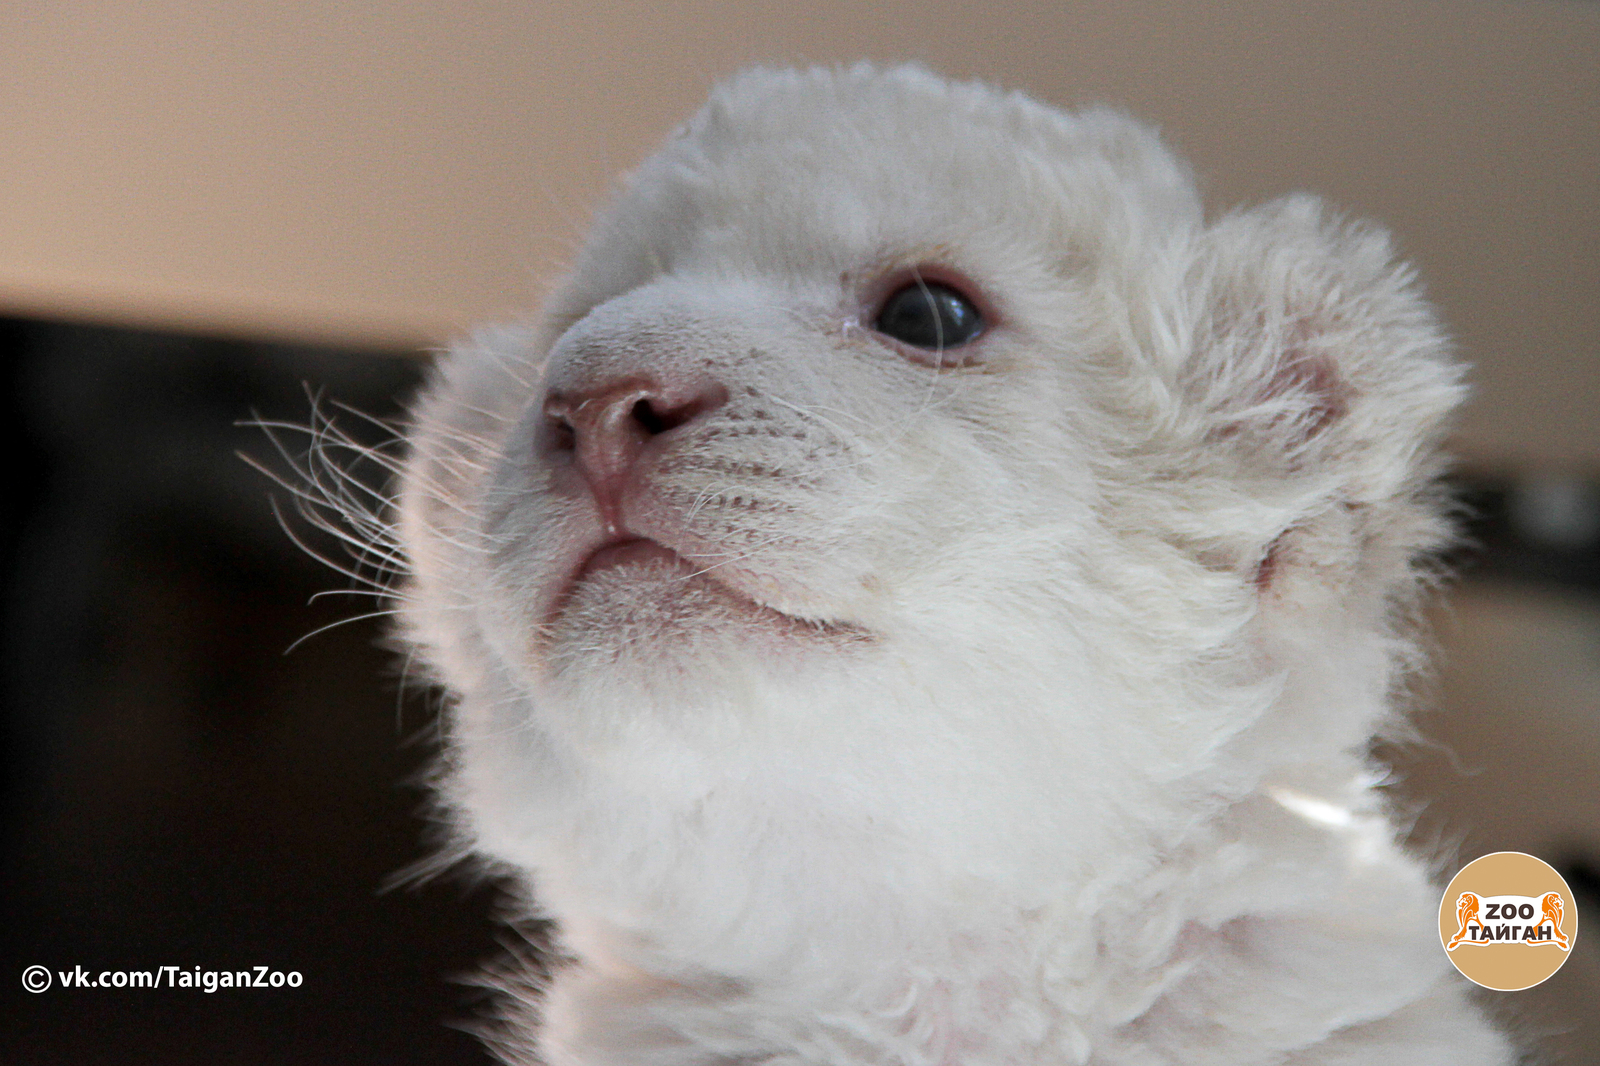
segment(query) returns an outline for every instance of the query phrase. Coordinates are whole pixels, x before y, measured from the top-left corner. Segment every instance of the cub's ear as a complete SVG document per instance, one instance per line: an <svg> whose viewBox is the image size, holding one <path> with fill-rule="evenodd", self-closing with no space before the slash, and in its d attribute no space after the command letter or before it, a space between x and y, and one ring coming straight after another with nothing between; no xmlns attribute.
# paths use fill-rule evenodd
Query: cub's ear
<svg viewBox="0 0 1600 1066"><path fill-rule="evenodd" d="M1172 368L1182 441L1176 441L1212 478L1212 489L1242 504L1251 517L1226 550L1232 567L1249 573L1262 591L1300 597L1307 580L1329 592L1359 580L1390 591L1413 572L1415 558L1447 535L1437 481L1444 462L1439 448L1464 391L1450 348L1409 267L1396 262L1389 239L1379 227L1339 220L1314 196L1294 196L1224 217L1203 232L1186 278L1185 350Z"/></svg>
<svg viewBox="0 0 1600 1066"><path fill-rule="evenodd" d="M1225 217L1209 228L1195 280L1203 289L1194 344L1185 367L1183 392L1212 422L1210 430L1217 443L1231 440L1253 467L1288 474L1309 466L1337 467L1353 478L1346 491L1363 498L1382 498L1411 480L1419 455L1436 447L1463 393L1458 365L1408 266L1396 262L1387 234L1375 226L1338 220L1315 197L1299 195Z"/></svg>

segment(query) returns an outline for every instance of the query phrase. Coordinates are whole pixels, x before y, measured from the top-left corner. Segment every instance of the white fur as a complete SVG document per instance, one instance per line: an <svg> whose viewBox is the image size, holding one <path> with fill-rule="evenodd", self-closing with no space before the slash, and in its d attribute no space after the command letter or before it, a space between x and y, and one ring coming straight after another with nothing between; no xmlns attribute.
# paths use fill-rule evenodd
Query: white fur
<svg viewBox="0 0 1600 1066"><path fill-rule="evenodd" d="M917 68L748 72L727 81L609 205L538 329L485 332L444 359L418 408L402 503L406 633L452 696L441 790L469 847L528 882L571 958L513 1023L509 1060L571 1064L1387 1064L1455 1066L1511 1062L1509 1046L1476 1012L1436 940L1437 888L1394 843L1364 745L1391 718L1412 652L1404 626L1423 580L1418 559L1443 540L1436 445L1462 390L1436 323L1380 230L1342 221L1303 195L1207 221L1186 170L1144 126L1106 109L1067 114L980 85L947 83ZM654 478L656 535L707 577L624 568L595 575L552 621L540 613L582 509L553 494L535 444L547 388L653 373L710 376L730 399L677 438ZM960 272L998 315L969 365L930 366L872 333L869 303L883 277L907 266Z"/></svg>

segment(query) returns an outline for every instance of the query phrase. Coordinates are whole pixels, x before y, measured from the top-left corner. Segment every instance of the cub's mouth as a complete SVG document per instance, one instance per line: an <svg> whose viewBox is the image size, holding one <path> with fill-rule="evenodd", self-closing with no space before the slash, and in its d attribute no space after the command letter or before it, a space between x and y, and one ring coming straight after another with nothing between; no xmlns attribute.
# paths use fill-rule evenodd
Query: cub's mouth
<svg viewBox="0 0 1600 1066"><path fill-rule="evenodd" d="M785 642L858 644L874 640L869 630L847 622L800 617L773 606L754 587L760 580L736 568L692 561L659 541L646 537L627 535L603 542L585 553L555 598L542 630L553 644L576 640L588 642L663 640L670 645L673 639L716 631L736 639L751 637L778 638Z"/></svg>
<svg viewBox="0 0 1600 1066"><path fill-rule="evenodd" d="M592 574L614 568L635 565L642 565L680 568L688 575L693 572L692 565L675 552L656 541L643 537L628 537L603 544L591 552L581 564L575 577L575 582L581 582Z"/></svg>

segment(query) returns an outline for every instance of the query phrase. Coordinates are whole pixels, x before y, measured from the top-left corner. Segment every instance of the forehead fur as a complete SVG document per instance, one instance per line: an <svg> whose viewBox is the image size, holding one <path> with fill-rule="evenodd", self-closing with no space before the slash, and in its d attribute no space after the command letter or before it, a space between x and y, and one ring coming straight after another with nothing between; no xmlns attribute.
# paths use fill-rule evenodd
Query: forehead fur
<svg viewBox="0 0 1600 1066"><path fill-rule="evenodd" d="M553 310L566 323L598 303L663 273L754 273L790 279L889 263L937 260L957 246L968 269L1019 259L1056 276L1105 259L1110 251L1146 248L1155 233L1199 224L1202 211L1188 171L1149 129L1115 110L1093 108L1071 115L982 84L946 82L913 65L882 71L862 65L842 70L748 70L716 87L708 102L633 174L594 228L570 285Z"/></svg>

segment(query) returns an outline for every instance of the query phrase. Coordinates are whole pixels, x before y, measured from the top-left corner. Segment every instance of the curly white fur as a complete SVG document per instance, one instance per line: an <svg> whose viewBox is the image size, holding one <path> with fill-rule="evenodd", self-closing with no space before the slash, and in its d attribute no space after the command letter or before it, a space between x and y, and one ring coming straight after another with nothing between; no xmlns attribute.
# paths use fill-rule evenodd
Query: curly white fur
<svg viewBox="0 0 1600 1066"><path fill-rule="evenodd" d="M917 68L748 72L727 81L609 205L538 328L485 332L444 358L417 409L401 509L406 634L452 696L441 790L468 846L529 882L569 956L505 1044L513 1061L577 1064L916 1064L1485 1064L1510 1062L1508 1044L1473 1010L1434 933L1438 890L1394 842L1363 749L1390 717L1413 650L1404 625L1424 580L1419 560L1443 540L1437 445L1462 389L1437 324L1380 229L1342 221L1304 195L1207 221L1187 172L1144 126L1106 109L1067 114L980 85L947 83ZM716 398L654 441L649 470L622 492L627 530L676 554L571 577L596 530L595 500L562 489L559 400L636 380ZM960 359L921 356L874 333L871 309L888 277L957 277L991 315L990 329Z"/></svg>

